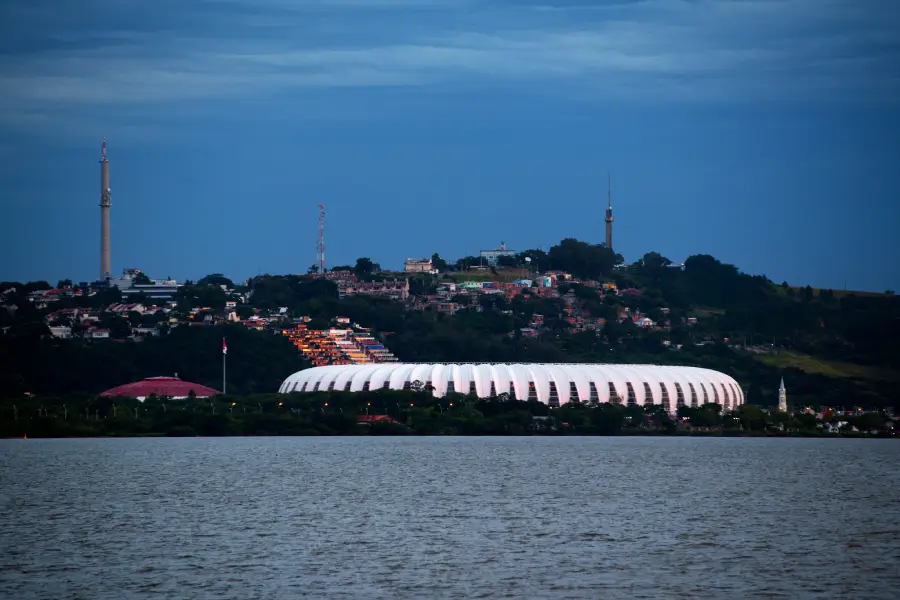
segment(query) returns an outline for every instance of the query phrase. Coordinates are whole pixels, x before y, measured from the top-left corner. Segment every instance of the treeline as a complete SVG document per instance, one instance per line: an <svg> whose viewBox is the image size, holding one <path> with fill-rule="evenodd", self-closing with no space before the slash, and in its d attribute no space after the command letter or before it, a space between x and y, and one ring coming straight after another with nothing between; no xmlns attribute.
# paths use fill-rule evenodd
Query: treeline
<svg viewBox="0 0 900 600"><path fill-rule="evenodd" d="M222 378L222 337L228 338L228 391L242 394L271 392L277 389L286 376L303 367L297 349L284 337L268 332L258 332L239 325L204 326L185 326L174 328L166 336L149 338L141 342L127 340L99 342L75 339L62 340L43 337L22 337L0 336L0 397L15 398L27 394L55 396L76 393L96 394L116 386L155 376L177 376L182 379L221 390Z"/></svg>
<svg viewBox="0 0 900 600"><path fill-rule="evenodd" d="M226 395L208 399L191 398L180 400L152 397L141 403L134 399L79 395L0 401L0 437L194 436L321 435L671 435L688 433L658 407L568 404L556 410L536 401L525 402L501 398L481 399L454 393L439 400L424 392L380 390L374 392L239 396ZM731 413L722 414L718 405L708 405L698 408L681 407L678 412L703 433L737 434L765 432L778 422L796 434L817 435L817 422L812 415L768 415L755 406L746 405ZM878 428L884 420L879 414L849 418L862 429ZM359 424L361 415L388 415L389 421Z"/></svg>

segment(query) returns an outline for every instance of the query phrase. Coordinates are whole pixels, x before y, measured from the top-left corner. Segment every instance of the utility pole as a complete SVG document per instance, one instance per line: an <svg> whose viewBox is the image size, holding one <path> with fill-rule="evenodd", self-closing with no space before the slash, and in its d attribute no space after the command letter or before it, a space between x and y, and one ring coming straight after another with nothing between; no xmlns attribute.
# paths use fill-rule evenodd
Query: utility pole
<svg viewBox="0 0 900 600"><path fill-rule="evenodd" d="M222 345L222 353L223 357L222 368L222 391L223 395L227 393L226 385L226 368L227 346L226 340L223 336Z"/></svg>

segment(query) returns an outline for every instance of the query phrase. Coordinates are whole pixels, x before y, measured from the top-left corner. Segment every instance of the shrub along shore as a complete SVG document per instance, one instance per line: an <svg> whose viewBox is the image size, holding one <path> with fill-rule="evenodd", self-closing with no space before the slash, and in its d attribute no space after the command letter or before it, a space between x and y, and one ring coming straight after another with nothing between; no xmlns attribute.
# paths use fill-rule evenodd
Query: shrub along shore
<svg viewBox="0 0 900 600"><path fill-rule="evenodd" d="M770 412L753 405L743 405L736 411L722 413L721 407L710 404L697 408L681 407L675 417L656 407L569 404L556 409L536 401L525 402L505 397L482 399L455 393L438 399L425 392L381 390L361 393L334 392L237 396L223 395L212 398L171 399L151 397L142 402L135 399L79 395L8 400L0 400L0 438L77 437L217 436L413 435L786 435L809 436L825 435L822 422L813 415ZM843 418L847 435L854 426L861 432L882 431L886 420L879 412Z"/></svg>

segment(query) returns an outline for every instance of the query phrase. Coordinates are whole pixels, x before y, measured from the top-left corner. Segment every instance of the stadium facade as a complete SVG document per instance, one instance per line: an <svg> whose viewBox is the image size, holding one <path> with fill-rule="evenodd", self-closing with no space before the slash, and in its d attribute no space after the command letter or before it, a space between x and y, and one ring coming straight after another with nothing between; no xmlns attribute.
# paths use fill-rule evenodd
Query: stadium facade
<svg viewBox="0 0 900 600"><path fill-rule="evenodd" d="M449 393L471 394L480 397L492 397L507 394L521 400L535 400L557 407L570 402L593 403L615 403L644 406L659 405L672 413L681 405L695 407L708 403L717 403L728 411L744 403L744 394L739 384L732 377L714 370L691 367L623 364L465 364L428 363L391 363L387 364L335 365L316 367L297 372L287 378L279 389L279 393L336 391L361 392L383 389L401 390L422 387L440 398Z"/></svg>

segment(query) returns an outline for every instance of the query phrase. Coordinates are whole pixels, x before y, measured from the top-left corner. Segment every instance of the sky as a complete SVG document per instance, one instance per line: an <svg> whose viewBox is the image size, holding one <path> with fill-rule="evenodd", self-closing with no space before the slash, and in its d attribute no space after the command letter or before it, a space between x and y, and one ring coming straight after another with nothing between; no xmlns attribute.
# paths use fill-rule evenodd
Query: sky
<svg viewBox="0 0 900 600"><path fill-rule="evenodd" d="M614 248L630 262L653 250L679 263L692 254L710 254L749 273L796 285L876 291L900 288L900 37L900 3L895 0L518 0L153 0L0 0L0 257L0 280L95 280L99 275L99 157L101 138L107 137L110 166L113 273L135 266L155 278L195 279L217 271L239 281L260 273L301 273L316 261L317 204L326 205L326 265L352 264L361 255L398 270L406 257L439 255L450 260L506 243L513 249L548 248L566 236L601 243L609 172L615 221Z"/></svg>

